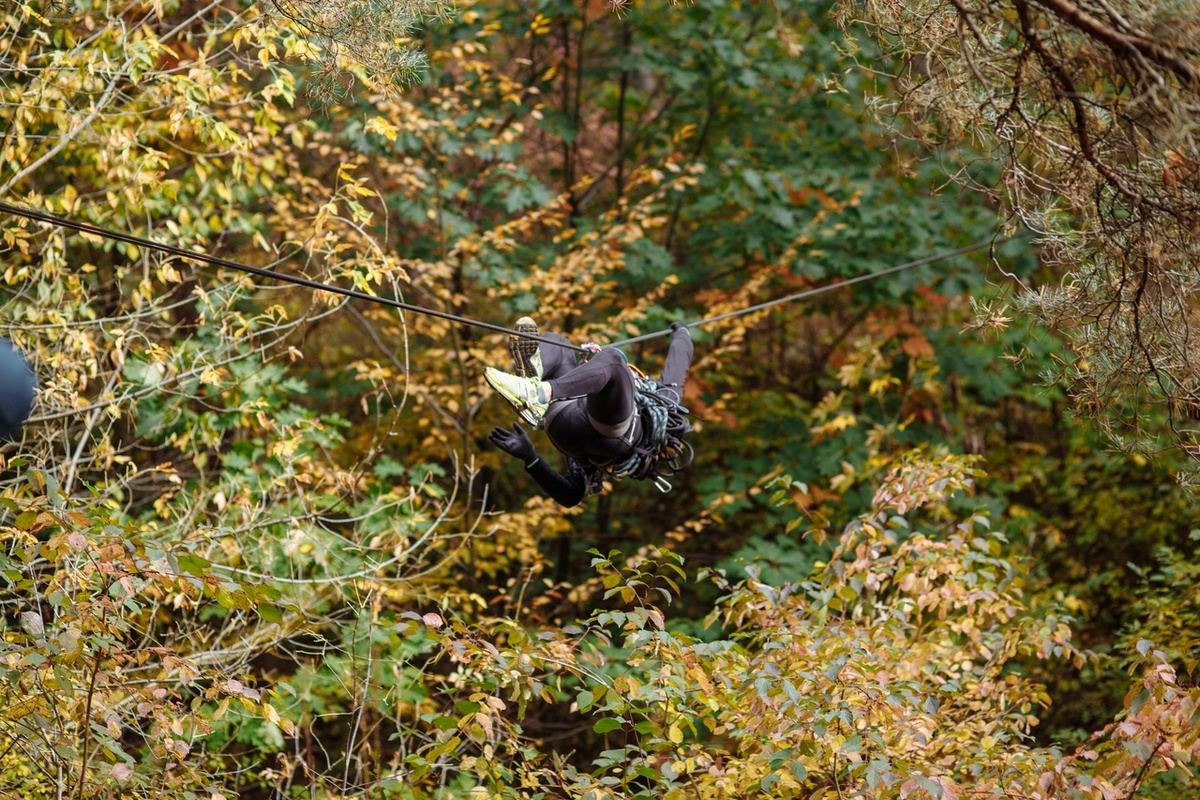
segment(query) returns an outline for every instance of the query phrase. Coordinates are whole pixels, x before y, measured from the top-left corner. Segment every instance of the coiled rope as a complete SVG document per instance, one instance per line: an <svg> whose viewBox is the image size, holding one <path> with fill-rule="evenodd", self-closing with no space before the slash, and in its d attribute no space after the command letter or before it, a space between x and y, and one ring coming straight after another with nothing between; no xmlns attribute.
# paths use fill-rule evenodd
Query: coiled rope
<svg viewBox="0 0 1200 800"><path fill-rule="evenodd" d="M597 464L611 479L618 480L628 477L637 480L652 479L659 490L665 492L672 488L666 478L675 475L690 465L695 452L684 438L692 429L686 410L674 399L665 395L657 381L649 378L636 378L635 383L635 400L643 428L641 446L607 464Z"/></svg>

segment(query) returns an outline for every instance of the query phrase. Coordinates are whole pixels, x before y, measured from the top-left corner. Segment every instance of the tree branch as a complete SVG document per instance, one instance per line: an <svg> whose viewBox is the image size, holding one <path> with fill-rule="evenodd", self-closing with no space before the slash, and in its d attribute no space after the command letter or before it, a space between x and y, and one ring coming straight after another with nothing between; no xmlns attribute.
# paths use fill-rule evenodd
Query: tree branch
<svg viewBox="0 0 1200 800"><path fill-rule="evenodd" d="M1136 52L1171 71L1190 89L1200 88L1200 69L1164 48L1152 36L1139 32L1121 33L1067 0L1033 0L1038 4L1067 24L1090 37L1106 44L1119 57L1127 58L1129 53Z"/></svg>

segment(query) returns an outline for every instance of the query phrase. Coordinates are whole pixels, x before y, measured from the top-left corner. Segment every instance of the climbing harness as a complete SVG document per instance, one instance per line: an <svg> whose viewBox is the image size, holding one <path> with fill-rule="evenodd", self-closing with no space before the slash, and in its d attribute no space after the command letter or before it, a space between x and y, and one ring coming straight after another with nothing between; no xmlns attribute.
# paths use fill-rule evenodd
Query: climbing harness
<svg viewBox="0 0 1200 800"><path fill-rule="evenodd" d="M677 401L663 393L663 387L656 381L643 375L631 365L635 375L635 402L643 432L639 446L635 445L629 453L604 462L594 462L598 469L614 481L629 477L638 480L651 480L661 492L668 492L672 487L667 479L689 466L694 456L691 446L683 439L693 428L687 416L689 412Z"/></svg>
<svg viewBox="0 0 1200 800"><path fill-rule="evenodd" d="M190 251L168 244L0 201L0 212L98 237L159 251L180 258L236 270L262 277L360 300L376 303L457 323L566 348L582 353L587 352L584 348L560 341L549 340L538 335L403 302L393 298L374 295L293 275L288 275L210 255ZM711 317L686 323L689 329L755 312L967 253L995 243L995 239L988 239L874 272L869 273ZM667 335L670 328L614 342L610 346L619 347Z"/></svg>
<svg viewBox="0 0 1200 800"><path fill-rule="evenodd" d="M625 363L633 378L635 407L633 412L638 420L636 443L623 434L619 437L631 448L629 452L608 458L585 457L571 458L569 469L584 479L587 496L599 493L603 488L603 480L617 481L627 478L652 481L661 492L668 492L673 487L667 479L688 467L693 459L694 451L684 438L692 429L689 410L681 405L678 388L663 385L649 377L636 366ZM596 343L588 342L581 345L585 352L583 360L602 351ZM556 402L584 399L584 395L560 398ZM521 408L510 400L519 412Z"/></svg>

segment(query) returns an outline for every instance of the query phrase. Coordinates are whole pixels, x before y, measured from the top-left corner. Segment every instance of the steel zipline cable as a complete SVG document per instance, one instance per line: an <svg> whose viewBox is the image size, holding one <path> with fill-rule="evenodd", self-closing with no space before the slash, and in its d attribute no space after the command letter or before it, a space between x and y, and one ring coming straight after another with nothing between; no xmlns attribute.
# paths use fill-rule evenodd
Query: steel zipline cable
<svg viewBox="0 0 1200 800"><path fill-rule="evenodd" d="M0 201L0 212L76 231L82 233L158 251L181 258L227 268L270 279L366 301L493 331L563 346L562 343L488 323L420 306L409 304L395 299L328 284L298 276L282 274L268 269L253 266L206 254L189 251L182 248L122 232L108 229ZM584 352L582 348L571 345L574 350Z"/></svg>
<svg viewBox="0 0 1200 800"><path fill-rule="evenodd" d="M585 352L584 348L501 326L403 302L389 297L380 296L237 262L122 232L0 201L0 213L60 227L81 233L157 251L180 258L235 270L269 279L400 309L474 327ZM686 323L687 328L698 327L815 296L823 293L968 253L992 244L995 240L989 239L887 268L711 317ZM610 346L619 347L664 336L671 332L667 329L613 342Z"/></svg>
<svg viewBox="0 0 1200 800"><path fill-rule="evenodd" d="M804 299L834 290L971 252L992 244L992 239L977 242L948 251L908 262L871 273L866 273L858 276L760 303L744 308L685 324L689 328L712 323L760 311L780 305ZM669 331L658 331L611 343L611 346L618 347L651 339L669 333Z"/></svg>

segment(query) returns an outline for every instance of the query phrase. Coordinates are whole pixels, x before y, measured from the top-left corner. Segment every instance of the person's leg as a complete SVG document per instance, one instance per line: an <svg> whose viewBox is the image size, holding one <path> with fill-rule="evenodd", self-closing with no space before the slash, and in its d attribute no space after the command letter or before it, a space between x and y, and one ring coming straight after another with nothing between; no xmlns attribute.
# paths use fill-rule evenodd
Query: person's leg
<svg viewBox="0 0 1200 800"><path fill-rule="evenodd" d="M542 379L548 381L561 377L576 368L576 357L569 340L560 334L554 333L542 334L542 338L563 343L562 347L542 342L538 343L542 364Z"/></svg>
<svg viewBox="0 0 1200 800"><path fill-rule="evenodd" d="M635 387L632 373L627 364L624 354L615 349L606 349L561 377L553 378L546 374L551 391L551 399L556 400L583 396L587 397L587 409L590 419L605 426L618 426L630 419L635 410Z"/></svg>
<svg viewBox="0 0 1200 800"><path fill-rule="evenodd" d="M566 375L576 367L575 349L564 336L554 333L540 335L541 341L510 334L508 345L509 352L513 359L513 372L509 373L492 367L485 367L483 371L486 382L511 404L525 422L536 427L543 426L548 408L549 379ZM523 317L515 323L513 330L518 333L538 334L537 326L530 317Z"/></svg>

